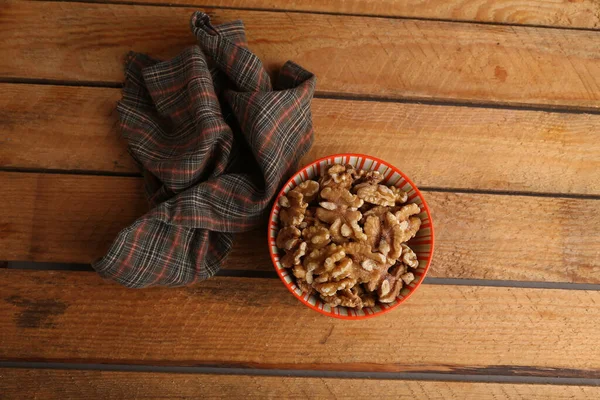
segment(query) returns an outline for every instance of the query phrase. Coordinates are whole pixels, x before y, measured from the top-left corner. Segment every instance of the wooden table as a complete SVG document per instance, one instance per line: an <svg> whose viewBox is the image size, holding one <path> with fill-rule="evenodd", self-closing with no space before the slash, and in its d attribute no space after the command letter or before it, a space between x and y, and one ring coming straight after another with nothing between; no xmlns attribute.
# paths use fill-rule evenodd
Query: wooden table
<svg viewBox="0 0 600 400"><path fill-rule="evenodd" d="M188 29L189 14L203 2L191 0L157 0L42 2L0 0L0 261L0 388L0 398L126 398L203 397L260 398L475 398L600 398L600 69L600 6L594 0L449 0L326 0L212 0L208 12L217 23L239 18L245 21L250 46L272 71L290 57L320 78L313 106L316 143L303 162L342 151L372 154L395 164L418 183L431 207L437 234L436 251L429 277L413 298L388 315L357 322L331 319L308 309L290 295L272 271L263 232L242 234L220 276L192 287L177 289L128 290L100 279L88 265L105 251L115 234L146 211L139 174L116 130L115 103L119 98L124 54L131 49L166 59L195 41Z"/></svg>

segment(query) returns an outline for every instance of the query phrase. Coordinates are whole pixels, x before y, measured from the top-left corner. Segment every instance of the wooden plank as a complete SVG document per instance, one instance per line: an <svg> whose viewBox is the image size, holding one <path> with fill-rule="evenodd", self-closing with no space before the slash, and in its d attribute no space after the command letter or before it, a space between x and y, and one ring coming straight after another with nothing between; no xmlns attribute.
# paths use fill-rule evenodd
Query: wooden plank
<svg viewBox="0 0 600 400"><path fill-rule="evenodd" d="M516 190L534 192L556 192L600 195L600 143L597 133L600 129L600 115L532 111L346 100L314 99L312 109L316 135L315 145L302 163L335 153L348 152L371 154L384 159L399 167L421 186L489 190ZM136 173L138 169L127 153L125 142L119 139L114 108L121 94L118 89L40 85L0 84L0 167L69 170L89 170L116 173Z"/></svg>
<svg viewBox="0 0 600 400"><path fill-rule="evenodd" d="M430 275L436 277L591 283L600 283L598 272L600 265L600 202L596 200L500 195L424 192L432 211L436 235L436 250ZM101 256L118 231L145 211L140 178L83 176L0 172L0 187L4 188L4 207L0 208L0 223L2 227L0 239L0 260L26 260L30 261L87 263ZM230 269L273 270L267 250L266 234L261 231L238 235L233 253L225 266Z"/></svg>
<svg viewBox="0 0 600 400"><path fill-rule="evenodd" d="M343 14L436 19L447 20L517 24L596 29L600 26L600 5L592 0L559 0L555 1L539 0L520 0L516 1L496 0L421 0L417 3L409 0L381 0L373 1L351 0L305 0L283 1L257 0L211 0L210 5L217 7L250 8L256 9L316 12ZM170 5L174 4L191 6L202 4L197 0L131 0L134 3ZM104 0L94 0L100 2Z"/></svg>
<svg viewBox="0 0 600 400"><path fill-rule="evenodd" d="M3 203L0 209L0 260L21 260L89 263L104 253L118 232L144 213L147 208L143 195L143 187L141 179L135 179L69 175L47 175L32 173L0 173L3 187Z"/></svg>
<svg viewBox="0 0 600 400"><path fill-rule="evenodd" d="M176 398L180 399L215 398L274 399L320 399L331 398L338 399L371 398L419 399L492 400L523 398L531 400L562 399L567 400L600 398L600 387L555 385L529 385L510 383L485 383L363 379L312 378L224 375L99 371L24 369L0 369L0 383L3 388L3 399L13 399L34 398L38 400L59 398L80 399L100 398L155 399Z"/></svg>
<svg viewBox="0 0 600 400"><path fill-rule="evenodd" d="M600 106L600 39L597 32L413 20L406 20L300 13L287 13L221 9L209 9L216 23L242 18L247 26L249 45L272 71L290 58L314 72L319 77L318 92L379 97L476 101L519 104L540 104L595 109ZM162 58L172 56L195 41L188 30L188 19L193 9L104 4L8 1L0 17L0 42L5 56L0 59L0 77L119 82L123 80L122 59L131 48ZM22 21L44 21L44 30L35 24Z"/></svg>
<svg viewBox="0 0 600 400"><path fill-rule="evenodd" d="M597 345L597 333L600 328L600 291L425 285L397 310L370 320L353 322L323 316L303 305L276 279L217 277L190 287L131 290L104 281L92 273L61 271L19 271L2 269L0 273L0 331L2 335L0 359L59 362L207 366L346 371L431 372L594 378L600 377L600 349Z"/></svg>
<svg viewBox="0 0 600 400"><path fill-rule="evenodd" d="M139 171L126 149L126 142L121 139L117 129L116 103L121 97L119 89L42 85L0 84L0 167L33 168L44 168L64 170L89 170L120 173L135 173Z"/></svg>

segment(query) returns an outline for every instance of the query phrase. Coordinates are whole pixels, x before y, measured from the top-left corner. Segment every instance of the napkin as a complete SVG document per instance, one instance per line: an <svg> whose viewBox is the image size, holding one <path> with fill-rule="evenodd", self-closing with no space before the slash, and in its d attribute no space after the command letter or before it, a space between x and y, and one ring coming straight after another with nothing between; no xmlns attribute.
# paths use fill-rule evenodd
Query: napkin
<svg viewBox="0 0 600 400"><path fill-rule="evenodd" d="M191 18L191 28L199 43L170 60L160 61L143 54L131 53L127 56L123 96L117 106L120 130L128 145L128 150L141 169L151 210L117 235L106 255L92 265L101 276L133 288L187 285L210 277L217 272L231 249L234 233L251 230L264 225L276 192L295 170L298 162L314 141L310 105L316 81L314 75L292 62L285 63L273 82L258 58L248 48L243 23L238 21L213 26L207 13L195 12Z"/></svg>

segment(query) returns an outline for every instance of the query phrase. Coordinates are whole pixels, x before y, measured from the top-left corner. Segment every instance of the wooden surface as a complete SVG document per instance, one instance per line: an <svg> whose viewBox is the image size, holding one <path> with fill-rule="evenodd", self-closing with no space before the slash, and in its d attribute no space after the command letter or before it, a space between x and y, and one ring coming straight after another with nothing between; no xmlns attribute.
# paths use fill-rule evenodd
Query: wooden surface
<svg viewBox="0 0 600 400"><path fill-rule="evenodd" d="M224 9L209 9L215 23L241 18L247 27L249 45L271 71L291 58L318 75L318 93L353 95L372 97L453 100L505 104L540 104L595 110L600 106L600 37L596 32L432 21L390 19L301 13L282 13ZM172 56L195 41L189 31L190 8L56 2L14 2L9 0L0 16L0 44L5 55L0 60L0 75L15 78L37 78L84 82L89 81L122 82L122 58L131 48L158 57ZM43 21L44 29L30 22L24 25L23 21Z"/></svg>
<svg viewBox="0 0 600 400"><path fill-rule="evenodd" d="M189 288L160 288L133 291L104 281L95 274L69 271L20 271L0 269L1 300L4 305L0 311L0 329L4 335L0 359L92 363L209 366L303 370L482 373L517 370L528 375L576 375L600 379L600 349L596 344L600 324L594 304L600 303L600 291L504 288L439 285L423 285L418 294L396 311L370 320L348 321L324 317L299 303L277 279L216 277Z"/></svg>
<svg viewBox="0 0 600 400"><path fill-rule="evenodd" d="M553 385L528 385L505 383L439 382L422 381L359 379L307 378L255 376L159 373L135 373L104 371L83 371L24 369L0 369L0 379L5 379L7 383L3 395L3 399L35 398L39 400L60 398L145 399L163 399L167 398L196 399L200 396L209 399L228 398L261 399L306 399L325 398L350 399L370 397L384 399L390 398L411 400L415 398L430 400L444 399L461 400L496 400L516 398L525 398L529 400L545 400L549 398L568 400L579 398L595 398L600 396L600 389L596 387Z"/></svg>
<svg viewBox="0 0 600 400"><path fill-rule="evenodd" d="M120 95L123 57L130 49L168 58L195 42L188 30L188 18L197 0L67 1L2 1L0 11L0 283L0 398L310 398L589 399L599 397L600 265L600 4L593 0L437 0L317 1L213 0L208 11L216 23L243 18L250 46L272 72L290 58L318 75L317 96L312 105L316 142L302 163L337 152L362 152L388 160L415 180L430 205L436 230L435 254L427 283L399 309L375 319L353 322L322 317L297 301L274 276L262 230L240 234L220 276L187 288L128 290L99 278L92 270L74 272L104 253L116 233L145 212L140 175L118 133L114 106Z"/></svg>
<svg viewBox="0 0 600 400"><path fill-rule="evenodd" d="M425 191L425 196L432 210L436 233L436 251L430 276L458 278L561 282L600 283L600 253L596 244L600 242L600 208L597 200L488 194L453 193ZM145 212L141 178L84 176L30 173L0 172L0 187L8 188L4 193L4 208L0 209L0 219L4 225L3 234L0 238L0 259L81 263L89 263L104 253L117 233ZM273 270L267 249L266 230L241 235L225 266L231 269ZM29 215L31 219L23 220L22 215Z"/></svg>
<svg viewBox="0 0 600 400"><path fill-rule="evenodd" d="M397 166L422 187L561 193L600 195L600 141L597 134L600 129L600 115L563 113L523 110L499 109L364 101L315 99L312 108L314 124L317 134L315 143L303 163L331 154L353 152L376 155ZM95 171L114 173L138 173L137 168L127 153L125 143L119 137L114 106L120 95L120 89L37 85L0 84L0 106L4 135L0 153L0 167Z"/></svg>
<svg viewBox="0 0 600 400"><path fill-rule="evenodd" d="M600 27L600 5L594 0L428 0L413 1L409 0L379 0L375 1L353 0L297 0L286 2L276 2L269 0L213 0L209 3L214 6L248 8L270 10L322 12L326 13L434 19L464 21L553 26L596 29ZM202 5L199 0L129 0L130 3L155 4Z"/></svg>

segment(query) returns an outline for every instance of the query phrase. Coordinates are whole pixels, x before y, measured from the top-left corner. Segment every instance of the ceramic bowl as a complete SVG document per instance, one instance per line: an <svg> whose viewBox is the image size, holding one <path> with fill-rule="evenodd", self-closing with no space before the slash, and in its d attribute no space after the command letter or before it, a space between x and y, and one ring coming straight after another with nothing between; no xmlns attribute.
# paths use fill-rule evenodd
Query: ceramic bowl
<svg viewBox="0 0 600 400"><path fill-rule="evenodd" d="M386 162L375 157L357 154L336 154L314 161L300 170L287 182L279 193L270 214L268 233L269 252L276 271L284 284L295 297L307 306L322 314L337 318L354 320L368 318L384 314L396 308L410 297L421 284L431 264L434 246L434 233L430 211L423 196L414 183L404 174L400 170ZM279 260L282 253L276 246L275 242L279 227L279 198L288 192L303 181L318 178L328 165L337 163L353 165L356 169L380 171L385 178L383 183L390 186L397 186L408 193L408 203L416 203L421 209L419 216L422 222L421 227L415 238L407 243L417 254L420 266L414 271L415 279L410 285L404 287L395 301L388 304L378 304L373 307L366 307L360 310L340 306L332 307L322 302L318 296L305 294L296 286L295 279L290 270L283 267Z"/></svg>

